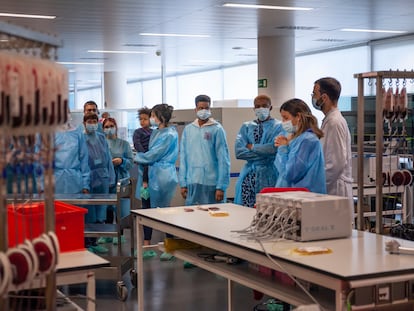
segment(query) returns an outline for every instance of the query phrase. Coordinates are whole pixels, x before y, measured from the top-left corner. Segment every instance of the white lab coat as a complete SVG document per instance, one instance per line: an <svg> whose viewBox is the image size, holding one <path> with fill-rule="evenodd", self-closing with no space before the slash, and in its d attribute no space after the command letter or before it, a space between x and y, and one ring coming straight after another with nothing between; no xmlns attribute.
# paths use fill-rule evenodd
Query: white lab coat
<svg viewBox="0 0 414 311"><path fill-rule="evenodd" d="M325 162L325 166L327 189L328 194L348 197L350 201L351 215L353 215L352 172L352 163L351 140L350 132L346 121L338 109L337 107L328 112L322 122L321 128L325 136L321 140Z"/></svg>

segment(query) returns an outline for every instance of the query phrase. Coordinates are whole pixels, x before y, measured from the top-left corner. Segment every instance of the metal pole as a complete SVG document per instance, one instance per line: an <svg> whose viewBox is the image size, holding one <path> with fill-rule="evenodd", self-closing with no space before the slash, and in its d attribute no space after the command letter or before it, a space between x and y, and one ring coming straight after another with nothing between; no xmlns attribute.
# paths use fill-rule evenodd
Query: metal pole
<svg viewBox="0 0 414 311"><path fill-rule="evenodd" d="M383 118L382 110L383 112L382 100L383 96L382 91L382 75L378 75L376 78L376 234L383 234L383 221L382 217L383 209L383 179L382 175L383 167Z"/></svg>
<svg viewBox="0 0 414 311"><path fill-rule="evenodd" d="M357 126L357 149L358 153L357 164L357 186L358 184L357 195L358 200L357 203L357 230L364 230L363 205L364 192L363 177L363 169L364 161L363 163L364 151L363 143L364 141L364 109L365 111L364 102L364 80L362 77L358 77L358 89Z"/></svg>

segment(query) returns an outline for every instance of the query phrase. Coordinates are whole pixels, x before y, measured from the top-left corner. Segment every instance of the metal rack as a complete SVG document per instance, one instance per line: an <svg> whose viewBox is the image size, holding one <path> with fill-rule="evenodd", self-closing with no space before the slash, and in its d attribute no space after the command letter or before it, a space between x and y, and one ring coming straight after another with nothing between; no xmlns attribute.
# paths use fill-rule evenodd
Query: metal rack
<svg viewBox="0 0 414 311"><path fill-rule="evenodd" d="M41 95L37 96L37 103L34 102L35 94L34 90L40 94L40 84L21 73L29 63L35 68L41 60L45 62L42 66L47 64L45 60L56 59L56 49L62 44L56 37L40 33L8 23L0 22L0 35L1 39L0 50L5 51L2 55L2 60L22 57L26 57L27 62L21 64L22 71L18 73L14 72L0 82L1 97L0 126L2 133L0 140L0 170L2 174L0 178L0 223L4 224L0 231L0 253L9 254L8 241L8 211L7 207L5 174L8 163L9 165L8 149L11 141L17 136L23 137L26 142L36 133L41 135L46 144L42 150L43 154L42 164L44 168L45 180L45 194L44 198L45 208L45 234L55 230L53 198L54 187L53 182L53 135L55 127L66 122L66 118L61 116L66 114L67 102L63 103L69 94L61 94L62 102L52 104L48 102ZM46 275L45 310L56 310L56 275L54 269ZM0 310L9 310L9 302L7 297L3 296L0 300ZM59 117L52 121L47 118L51 115L58 116L55 108L60 110ZM21 161L27 160L32 164L33 158L25 158ZM55 67L49 72L54 73ZM29 99L21 94L28 95ZM55 254L57 263L58 254ZM30 149L33 144L29 143ZM32 64L29 57L33 59ZM54 96L55 93L47 95ZM26 82L25 86L22 80Z"/></svg>
<svg viewBox="0 0 414 311"><path fill-rule="evenodd" d="M376 189L376 233L383 234L383 203L382 199L383 195L382 174L383 160L382 158L384 145L383 120L383 98L382 89L384 79L414 79L414 71L390 71L378 71L354 74L354 78L358 79L358 93L357 126L357 130L358 172L363 172L364 134L364 82L367 78L371 81L375 80L376 90L375 140L376 144ZM363 230L364 226L364 217L362 208L364 193L364 186L362 174L358 174L357 182L358 186L357 225L357 229Z"/></svg>
<svg viewBox="0 0 414 311"><path fill-rule="evenodd" d="M136 287L136 273L134 267L135 238L134 233L132 215L121 217L121 207L123 199L129 199L129 206L132 211L136 205L135 199L136 180L132 178L125 178L117 181L116 194L112 199L102 197L100 200L92 195L86 195L91 197L74 199L74 198L63 199L65 202L77 205L116 204L116 224L85 224L85 237L117 237L118 241L116 255L101 256L110 262L110 266L97 270L96 273L98 279L113 279L117 280L116 289L118 299L125 301L128 296L128 291L122 279L123 275L129 270L132 284ZM124 229L130 229L130 236L131 242L130 253L126 255L122 253L121 235Z"/></svg>

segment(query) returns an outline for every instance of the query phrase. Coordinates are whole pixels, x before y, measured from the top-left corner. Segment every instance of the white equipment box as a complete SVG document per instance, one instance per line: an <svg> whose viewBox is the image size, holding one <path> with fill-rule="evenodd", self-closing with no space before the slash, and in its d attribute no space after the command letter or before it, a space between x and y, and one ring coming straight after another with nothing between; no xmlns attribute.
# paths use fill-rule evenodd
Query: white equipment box
<svg viewBox="0 0 414 311"><path fill-rule="evenodd" d="M284 238L300 241L307 241L328 239L350 237L352 230L352 209L350 200L345 197L335 196L302 191L289 191L285 192L277 192L257 194L256 199L256 208L258 214L269 214L265 218L269 221L275 220L275 216L280 223L281 221L282 230L285 234ZM287 214L289 219L276 217L282 213ZM272 214L276 208L280 209L281 213Z"/></svg>

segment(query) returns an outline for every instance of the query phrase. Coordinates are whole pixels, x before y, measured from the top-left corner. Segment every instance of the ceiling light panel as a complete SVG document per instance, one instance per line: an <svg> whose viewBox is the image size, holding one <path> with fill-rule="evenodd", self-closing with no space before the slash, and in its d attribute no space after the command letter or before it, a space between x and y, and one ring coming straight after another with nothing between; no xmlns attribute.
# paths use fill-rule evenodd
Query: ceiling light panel
<svg viewBox="0 0 414 311"><path fill-rule="evenodd" d="M39 15L26 14L12 13L0 12L0 17L9 17L24 18L41 19L55 19L56 17L57 16Z"/></svg>
<svg viewBox="0 0 414 311"><path fill-rule="evenodd" d="M259 9L278 10L291 10L304 11L308 11L313 10L313 8L307 7L299 7L283 6L263 5L246 4L232 3L227 3L223 4L223 7L239 8L252 9Z"/></svg>

